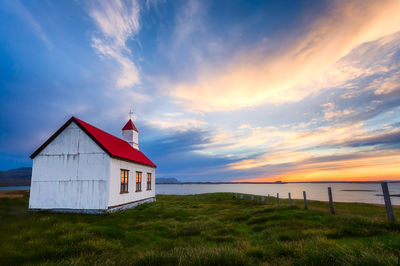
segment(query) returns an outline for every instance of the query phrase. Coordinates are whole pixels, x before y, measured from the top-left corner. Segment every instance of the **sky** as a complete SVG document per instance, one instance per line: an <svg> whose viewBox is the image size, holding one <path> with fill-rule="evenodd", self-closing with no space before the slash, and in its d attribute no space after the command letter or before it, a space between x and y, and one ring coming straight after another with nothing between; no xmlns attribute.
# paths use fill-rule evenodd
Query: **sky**
<svg viewBox="0 0 400 266"><path fill-rule="evenodd" d="M139 131L140 148L157 166L157 177L174 177L181 181L255 181L400 180L400 15L400 0L313 1L210 1L206 0L90 1L38 1L0 0L0 170L32 165L29 155L73 115L114 135L121 136L121 129L128 119L130 108L135 112L135 124Z"/></svg>

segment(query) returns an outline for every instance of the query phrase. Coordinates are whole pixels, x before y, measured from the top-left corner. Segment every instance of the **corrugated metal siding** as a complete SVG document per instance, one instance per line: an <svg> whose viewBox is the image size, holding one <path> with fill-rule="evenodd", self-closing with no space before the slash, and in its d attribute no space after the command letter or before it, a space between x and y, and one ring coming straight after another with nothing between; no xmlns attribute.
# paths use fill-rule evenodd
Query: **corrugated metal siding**
<svg viewBox="0 0 400 266"><path fill-rule="evenodd" d="M35 209L107 209L108 205L108 188L110 168L110 157L89 137L73 122L35 157L33 161L32 181L29 207Z"/></svg>

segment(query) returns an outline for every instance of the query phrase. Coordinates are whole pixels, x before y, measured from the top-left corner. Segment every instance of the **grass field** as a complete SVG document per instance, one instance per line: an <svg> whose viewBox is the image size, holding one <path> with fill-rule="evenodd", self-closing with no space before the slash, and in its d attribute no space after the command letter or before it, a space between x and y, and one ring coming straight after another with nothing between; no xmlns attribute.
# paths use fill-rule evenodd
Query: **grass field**
<svg viewBox="0 0 400 266"><path fill-rule="evenodd" d="M302 201L295 201L295 206L287 207L287 201L280 199L280 207L254 201L234 199L231 193L217 193L191 196L157 196L157 202L142 205L134 209L106 215L92 215L39 212L31 212L27 210L28 200L27 196L18 198L0 198L0 265L17 264L107 264L156 265L310 265L332 264L349 265L398 265L400 252L400 223L387 223L384 207L365 204L356 204L340 203L335 204L337 215L328 214L328 204L323 202L309 202L309 210L302 210ZM397 207L394 214L400 218L400 211Z"/></svg>

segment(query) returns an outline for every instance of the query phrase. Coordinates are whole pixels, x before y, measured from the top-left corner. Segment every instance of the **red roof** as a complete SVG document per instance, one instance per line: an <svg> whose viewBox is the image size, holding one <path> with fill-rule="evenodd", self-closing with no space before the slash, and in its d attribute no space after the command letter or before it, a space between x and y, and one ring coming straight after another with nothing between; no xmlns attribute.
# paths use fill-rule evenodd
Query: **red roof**
<svg viewBox="0 0 400 266"><path fill-rule="evenodd" d="M133 123L131 119L129 119L129 120L122 129L123 130L133 130L137 132L138 132L138 131Z"/></svg>
<svg viewBox="0 0 400 266"><path fill-rule="evenodd" d="M110 134L91 125L75 117L72 117L55 133L41 146L30 156L33 159L38 154L72 122L75 122L82 130L86 132L88 136L92 138L104 151L112 157L122 159L149 166L154 167L157 166L140 151L134 148L127 142Z"/></svg>

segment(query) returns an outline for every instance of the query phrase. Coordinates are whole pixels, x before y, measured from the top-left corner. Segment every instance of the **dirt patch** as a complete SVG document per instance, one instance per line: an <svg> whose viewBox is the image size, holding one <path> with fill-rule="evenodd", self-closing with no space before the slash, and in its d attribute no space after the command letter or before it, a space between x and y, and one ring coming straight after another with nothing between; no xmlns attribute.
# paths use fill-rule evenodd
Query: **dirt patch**
<svg viewBox="0 0 400 266"><path fill-rule="evenodd" d="M0 191L0 198L15 198L22 197L28 194L30 192L27 190L11 190L7 191Z"/></svg>

